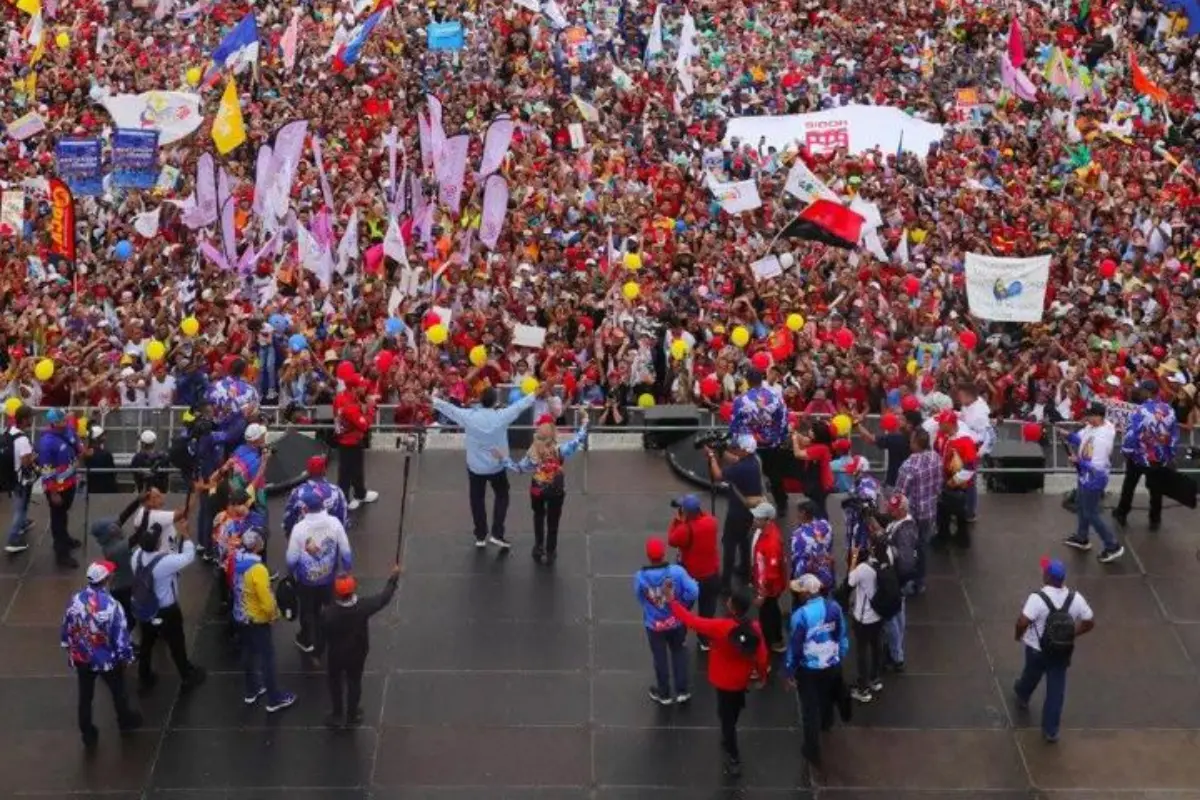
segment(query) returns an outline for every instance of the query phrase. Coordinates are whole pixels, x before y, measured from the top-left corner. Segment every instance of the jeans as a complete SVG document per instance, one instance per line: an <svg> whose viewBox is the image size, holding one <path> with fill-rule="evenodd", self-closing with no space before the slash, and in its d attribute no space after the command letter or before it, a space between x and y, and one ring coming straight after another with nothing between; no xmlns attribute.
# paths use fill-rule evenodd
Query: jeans
<svg viewBox="0 0 1200 800"><path fill-rule="evenodd" d="M302 644L314 647L316 655L322 652L324 644L320 620L321 612L332 600L332 584L312 586L297 582L296 586L299 611L299 631L296 639Z"/></svg>
<svg viewBox="0 0 1200 800"><path fill-rule="evenodd" d="M474 537L481 542L488 537L488 525L485 504L485 494L487 486L491 485L494 495L492 530L492 536L498 539L505 539L505 522L509 501L509 482L505 471L484 475L474 473L468 470L469 484L469 500L474 526Z"/></svg>
<svg viewBox="0 0 1200 800"><path fill-rule="evenodd" d="M1132 506L1133 497L1138 483L1143 476L1147 477L1147 488L1149 495L1149 521L1153 524L1161 523L1163 497L1156 484L1148 479L1154 468L1142 466L1126 460L1124 477L1118 504L1113 513L1114 517L1123 517L1127 516Z"/></svg>
<svg viewBox="0 0 1200 800"><path fill-rule="evenodd" d="M688 692L688 657L685 647L687 629L681 625L675 628L661 631L646 630L653 659L656 681L656 687L660 695L665 698L671 697L671 678L673 673L675 694L683 694Z"/></svg>
<svg viewBox="0 0 1200 800"><path fill-rule="evenodd" d="M246 624L240 626L241 647L245 686L245 698L256 696L260 689L266 688L268 702L274 702L281 698L282 693L279 689L276 677L275 655L270 624Z"/></svg>
<svg viewBox="0 0 1200 800"><path fill-rule="evenodd" d="M7 541L8 544L18 544L24 535L31 495L31 486L19 485L13 489L11 497L12 519Z"/></svg>
<svg viewBox="0 0 1200 800"><path fill-rule="evenodd" d="M1044 736L1054 738L1058 736L1065 699L1066 677L1069 661L1050 663L1039 650L1026 645L1024 668L1014 687L1017 698L1026 704L1044 676L1046 680L1046 692L1043 704L1041 725Z"/></svg>
<svg viewBox="0 0 1200 800"><path fill-rule="evenodd" d="M1089 538L1089 530L1094 529L1103 543L1105 550L1115 550L1118 546L1115 535L1103 519L1101 505L1103 494L1103 490L1086 489L1081 486L1076 489L1076 501L1077 527L1075 538L1086 542Z"/></svg>
<svg viewBox="0 0 1200 800"><path fill-rule="evenodd" d="M337 449L339 462L338 471L338 485L349 500L357 499L361 500L366 497L365 478L365 447L361 444L356 445L339 445Z"/></svg>
<svg viewBox="0 0 1200 800"><path fill-rule="evenodd" d="M797 670L794 677L801 710L803 733L803 756L811 761L820 760L820 732L829 730L833 725L836 696L840 686L841 664L824 669L810 669L803 666Z"/></svg>
<svg viewBox="0 0 1200 800"><path fill-rule="evenodd" d="M741 712L745 705L746 691L732 691L717 689L717 707L721 733L721 746L728 758L733 761L740 761L740 754L737 737L737 723Z"/></svg>
<svg viewBox="0 0 1200 800"><path fill-rule="evenodd" d="M883 631L888 654L892 662L896 664L903 664L905 660L904 642L906 627L906 601L902 596L900 609L895 616L883 622Z"/></svg>
<svg viewBox="0 0 1200 800"><path fill-rule="evenodd" d="M535 548L548 554L554 554L556 551L560 520L566 495L560 494L552 494L548 495L544 493L539 496L531 496L531 505L533 513Z"/></svg>
<svg viewBox="0 0 1200 800"><path fill-rule="evenodd" d="M854 620L852 626L855 641L857 685L860 689L869 689L871 683L879 679L882 671L883 659L882 632L883 622L876 622L867 624Z"/></svg>
<svg viewBox="0 0 1200 800"><path fill-rule="evenodd" d="M50 503L50 528L53 544L53 549L57 560L61 561L69 557L71 549L71 538L69 532L69 512L75 496L76 488L72 486L58 493L60 499L58 504Z"/></svg>
<svg viewBox="0 0 1200 800"><path fill-rule="evenodd" d="M916 572L914 580L917 589L925 588L928 566L929 546L934 532L936 523L934 519L915 519L918 533L918 542Z"/></svg>
<svg viewBox="0 0 1200 800"><path fill-rule="evenodd" d="M81 733L85 739L95 737L97 732L93 723L93 703L96 683L97 679L103 681L110 691L117 716L119 727L123 730L133 727L138 723L137 715L130 706L125 685L123 665L118 664L110 670L101 672L93 670L89 665L76 665L79 692L78 703L78 723Z"/></svg>

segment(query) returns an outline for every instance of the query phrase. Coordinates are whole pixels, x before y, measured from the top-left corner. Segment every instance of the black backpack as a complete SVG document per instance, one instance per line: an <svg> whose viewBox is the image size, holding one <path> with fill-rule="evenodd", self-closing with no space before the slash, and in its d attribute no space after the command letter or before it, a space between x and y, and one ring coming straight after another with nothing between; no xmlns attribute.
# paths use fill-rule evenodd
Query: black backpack
<svg viewBox="0 0 1200 800"><path fill-rule="evenodd" d="M1068 661L1073 653L1076 635L1076 623L1069 611L1076 592L1069 591L1063 605L1057 608L1043 591L1038 591L1037 595L1049 609L1049 613L1044 623L1039 639L1039 645L1044 658L1056 661Z"/></svg>
<svg viewBox="0 0 1200 800"><path fill-rule="evenodd" d="M134 616L139 622L148 623L156 619L161 609L155 589L154 568L168 554L160 552L147 563L139 557L138 567L134 573L131 594L131 605ZM139 556L144 556L146 552L142 551Z"/></svg>
<svg viewBox="0 0 1200 800"><path fill-rule="evenodd" d="M10 493L18 486L18 475L15 463L15 441L18 436L26 436L22 433L14 434L10 431L5 431L0 438L0 492Z"/></svg>
<svg viewBox="0 0 1200 800"><path fill-rule="evenodd" d="M876 574L876 585L875 592L870 601L871 608L885 621L890 619L899 613L903 601L899 576L895 567L889 562L873 564Z"/></svg>
<svg viewBox="0 0 1200 800"><path fill-rule="evenodd" d="M892 534L889 543L893 552L895 569L902 584L911 580L915 579L917 572L919 537L915 524L911 520L904 524L897 525Z"/></svg>
<svg viewBox="0 0 1200 800"><path fill-rule="evenodd" d="M289 575L282 578L278 583L275 590L276 603L280 613L283 618L290 621L296 618L298 612L299 600L296 580Z"/></svg>

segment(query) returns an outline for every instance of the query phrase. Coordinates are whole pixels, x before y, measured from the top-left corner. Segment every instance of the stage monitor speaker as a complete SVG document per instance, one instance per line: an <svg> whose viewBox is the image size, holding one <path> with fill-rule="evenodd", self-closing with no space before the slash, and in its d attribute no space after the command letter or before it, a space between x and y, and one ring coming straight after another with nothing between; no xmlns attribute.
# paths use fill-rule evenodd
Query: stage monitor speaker
<svg viewBox="0 0 1200 800"><path fill-rule="evenodd" d="M327 450L322 443L311 437L290 430L272 444L274 453L267 465L265 480L267 494L274 494L287 490L302 482L306 477L307 460L312 456L325 454Z"/></svg>
<svg viewBox="0 0 1200 800"><path fill-rule="evenodd" d="M987 491L994 493L1025 493L1044 490L1046 457L1040 445L1032 442L1014 441L997 441L994 445L991 453L983 458L983 467L1026 471L994 473L985 476Z"/></svg>
<svg viewBox="0 0 1200 800"><path fill-rule="evenodd" d="M674 443L694 434L700 427L701 414L698 408L692 405L673 405L646 409L643 413L643 422L647 429L660 426L676 428L680 430L646 431L643 435L643 446L649 450L658 450L665 449Z"/></svg>
<svg viewBox="0 0 1200 800"><path fill-rule="evenodd" d="M512 426L508 430L507 437L510 450L526 451L532 445L534 432L532 428L534 411L531 407L517 417Z"/></svg>

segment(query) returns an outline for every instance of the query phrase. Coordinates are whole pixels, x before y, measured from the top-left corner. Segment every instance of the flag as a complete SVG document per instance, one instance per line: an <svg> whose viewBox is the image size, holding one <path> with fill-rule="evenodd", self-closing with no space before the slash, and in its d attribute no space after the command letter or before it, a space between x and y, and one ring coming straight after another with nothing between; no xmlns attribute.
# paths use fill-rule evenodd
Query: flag
<svg viewBox="0 0 1200 800"><path fill-rule="evenodd" d="M354 65L360 57L362 48L373 30L381 20L387 9L385 8L372 14L361 24L352 31L345 43L340 46L334 57L334 70L338 72Z"/></svg>
<svg viewBox="0 0 1200 800"><path fill-rule="evenodd" d="M161 210L161 206L151 211L144 212L137 215L133 218L132 225L135 231L141 236L148 239L152 239L156 237L159 229Z"/></svg>
<svg viewBox="0 0 1200 800"><path fill-rule="evenodd" d="M252 201L252 211L259 216L263 216L265 211L267 198L273 182L272 164L273 160L273 154L271 146L265 144L260 147L256 161L255 186Z"/></svg>
<svg viewBox="0 0 1200 800"><path fill-rule="evenodd" d="M220 210L219 219L222 239L223 251L230 263L235 262L237 257L235 216L236 208L236 201L232 193L233 183L225 168L221 167L218 173L217 186L217 200Z"/></svg>
<svg viewBox="0 0 1200 800"><path fill-rule="evenodd" d="M910 261L909 240L908 230L905 227L902 231L899 244L893 254L895 261L902 265L906 265Z"/></svg>
<svg viewBox="0 0 1200 800"><path fill-rule="evenodd" d="M515 128L513 121L509 117L500 116L491 122L485 134L483 151L481 158L479 173L480 178L485 178L498 170L503 163L509 149Z"/></svg>
<svg viewBox="0 0 1200 800"><path fill-rule="evenodd" d="M1070 72L1067 66L1065 53L1059 48L1055 47L1045 70L1044 76L1051 85L1066 89L1070 84Z"/></svg>
<svg viewBox="0 0 1200 800"><path fill-rule="evenodd" d="M336 271L343 276L347 271L350 261L359 257L358 231L358 211L356 207L348 221L336 251Z"/></svg>
<svg viewBox="0 0 1200 800"><path fill-rule="evenodd" d="M293 10L292 16L289 25L281 39L281 45L283 56L284 68L290 73L294 68L297 54L298 42L298 29L300 14L299 8Z"/></svg>
<svg viewBox="0 0 1200 800"><path fill-rule="evenodd" d="M1000 58L1001 66L1001 81L1003 86L1013 92L1016 96L1025 101L1032 102L1037 99L1037 90L1025 71L1015 68L1007 54L1002 54Z"/></svg>
<svg viewBox="0 0 1200 800"><path fill-rule="evenodd" d="M796 238L818 242L831 246L851 250L856 248L861 237L865 219L854 211L838 203L824 199L818 199L806 208L779 233L780 238Z"/></svg>
<svg viewBox="0 0 1200 800"><path fill-rule="evenodd" d="M323 148L320 136L314 135L311 139L314 161L317 168L319 183L326 209L334 209L334 199L328 179L323 160Z"/></svg>
<svg viewBox="0 0 1200 800"><path fill-rule="evenodd" d="M437 169L437 177L439 185L439 201L448 208L452 214L458 214L462 198L469 145L469 137L464 134L447 139L443 151L443 155Z"/></svg>
<svg viewBox="0 0 1200 800"><path fill-rule="evenodd" d="M487 180L483 198L480 228L480 242L490 250L494 250L502 230L506 215L509 197L509 192L507 181L499 175L493 175Z"/></svg>
<svg viewBox="0 0 1200 800"><path fill-rule="evenodd" d="M210 71L210 79L218 70L225 70L239 75L245 68L257 64L259 52L258 31L254 12L250 11L226 36L214 50L212 54L213 67Z"/></svg>
<svg viewBox="0 0 1200 800"><path fill-rule="evenodd" d="M42 5L40 0L16 0L15 4L18 9L31 16L39 16L42 12Z"/></svg>
<svg viewBox="0 0 1200 800"><path fill-rule="evenodd" d="M1015 68L1020 68L1026 59L1025 50L1022 34L1019 24L1015 16L1011 21L1007 45L1009 59Z"/></svg>
<svg viewBox="0 0 1200 800"><path fill-rule="evenodd" d="M446 138L443 119L443 106L439 98L433 94L427 94L426 99L428 110L431 154L433 167L435 172L439 169L440 160L443 155L443 151L446 145Z"/></svg>
<svg viewBox="0 0 1200 800"><path fill-rule="evenodd" d="M1188 36L1195 36L1200 34L1200 2L1197 0L1166 0L1166 6L1171 9L1180 10L1187 16L1189 25L1186 32Z"/></svg>
<svg viewBox="0 0 1200 800"><path fill-rule="evenodd" d="M576 94L572 94L572 98L576 105L581 115L586 122L593 123L599 122L600 117L598 109L593 105L585 101Z"/></svg>
<svg viewBox="0 0 1200 800"><path fill-rule="evenodd" d="M235 79L230 76L225 89L212 127L212 136L219 154L225 155L233 150L246 140L246 133Z"/></svg>
<svg viewBox="0 0 1200 800"><path fill-rule="evenodd" d="M1130 67L1132 86L1136 92L1158 102L1166 102L1168 96L1166 91L1149 80L1138 64L1134 50L1130 50Z"/></svg>
<svg viewBox="0 0 1200 800"><path fill-rule="evenodd" d="M651 31L648 38L645 53L645 60L648 60L658 53L662 52L664 48L663 43L662 3L656 5Z"/></svg>

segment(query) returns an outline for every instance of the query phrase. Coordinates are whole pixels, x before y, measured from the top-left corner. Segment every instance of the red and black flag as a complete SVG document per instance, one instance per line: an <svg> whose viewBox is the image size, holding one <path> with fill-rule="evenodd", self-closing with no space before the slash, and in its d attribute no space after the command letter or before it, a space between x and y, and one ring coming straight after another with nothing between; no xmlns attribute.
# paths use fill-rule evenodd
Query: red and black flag
<svg viewBox="0 0 1200 800"><path fill-rule="evenodd" d="M859 243L865 219L849 208L839 203L825 199L818 199L807 207L780 232L779 238L799 238L845 249L855 249Z"/></svg>

